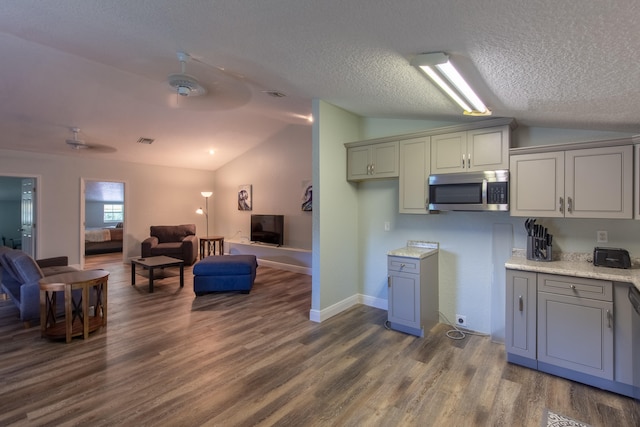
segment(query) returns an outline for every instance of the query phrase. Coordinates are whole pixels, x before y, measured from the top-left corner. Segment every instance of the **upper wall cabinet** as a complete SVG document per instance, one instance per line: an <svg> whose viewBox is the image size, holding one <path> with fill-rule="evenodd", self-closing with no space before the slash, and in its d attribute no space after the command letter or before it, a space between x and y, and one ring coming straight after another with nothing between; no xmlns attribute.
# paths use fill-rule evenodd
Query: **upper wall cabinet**
<svg viewBox="0 0 640 427"><path fill-rule="evenodd" d="M431 136L431 173L434 174L509 169L510 126L502 126L495 128L488 128L437 135Z"/></svg>
<svg viewBox="0 0 640 427"><path fill-rule="evenodd" d="M427 199L428 191L427 180L430 173L430 137L423 137L400 141L400 163L399 186L399 212L411 214L424 214L428 213L426 207L428 203Z"/></svg>
<svg viewBox="0 0 640 427"><path fill-rule="evenodd" d="M393 142L381 143L351 147L347 147L347 180L352 181L361 181L369 179L388 178L398 177L399 173L399 143L396 141Z"/></svg>
<svg viewBox="0 0 640 427"><path fill-rule="evenodd" d="M633 215L633 146L626 145L526 154L512 155L510 161L511 186L510 193L511 215L535 217L612 218L632 219Z"/></svg>

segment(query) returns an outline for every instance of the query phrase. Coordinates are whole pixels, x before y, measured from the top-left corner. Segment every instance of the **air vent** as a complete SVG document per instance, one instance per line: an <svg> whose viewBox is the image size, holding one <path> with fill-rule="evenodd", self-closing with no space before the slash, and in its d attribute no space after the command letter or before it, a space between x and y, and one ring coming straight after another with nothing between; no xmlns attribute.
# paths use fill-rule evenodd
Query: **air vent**
<svg viewBox="0 0 640 427"><path fill-rule="evenodd" d="M146 144L152 144L155 140L151 138L140 137L137 141L137 143Z"/></svg>
<svg viewBox="0 0 640 427"><path fill-rule="evenodd" d="M281 98L287 96L283 93L278 91L272 90L266 90L262 92L270 96L277 98Z"/></svg>

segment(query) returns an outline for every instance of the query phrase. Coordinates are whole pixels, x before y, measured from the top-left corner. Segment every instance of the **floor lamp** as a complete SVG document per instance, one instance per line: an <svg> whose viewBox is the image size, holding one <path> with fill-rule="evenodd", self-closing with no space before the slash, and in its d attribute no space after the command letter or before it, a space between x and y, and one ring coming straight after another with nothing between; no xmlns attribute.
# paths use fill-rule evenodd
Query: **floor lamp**
<svg viewBox="0 0 640 427"><path fill-rule="evenodd" d="M204 191L200 193L205 199L205 208L204 212L201 207L195 212L198 214L204 214L206 219L206 237L209 237L208 218L208 198L212 196L212 192L208 191Z"/></svg>
<svg viewBox="0 0 640 427"><path fill-rule="evenodd" d="M196 213L201 215L203 214L205 215L206 223L206 234L205 238L209 239L209 230L208 226L209 221L208 216L208 198L212 196L212 192L208 191L204 191L200 193L205 199L205 210L203 210L200 206L200 208L196 210ZM208 254L210 254L210 247L208 247ZM210 245L210 242L207 243ZM202 251L202 247L201 245L201 249Z"/></svg>

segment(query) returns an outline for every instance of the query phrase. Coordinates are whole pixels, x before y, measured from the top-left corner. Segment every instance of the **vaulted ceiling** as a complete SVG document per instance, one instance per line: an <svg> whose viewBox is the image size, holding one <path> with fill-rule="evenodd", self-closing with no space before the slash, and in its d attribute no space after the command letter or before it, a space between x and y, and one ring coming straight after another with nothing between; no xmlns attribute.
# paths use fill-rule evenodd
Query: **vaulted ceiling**
<svg viewBox="0 0 640 427"><path fill-rule="evenodd" d="M75 0L3 0L0 22L0 148L124 160L213 170L267 139L278 136L290 126L310 126L311 100L316 97L363 116L458 121L479 120L467 117L408 62L412 55L440 50L446 52L497 117L513 117L523 125L640 133L640 33L637 29L640 3L634 0L595 1L499 0L468 1L458 0L325 0L246 0L224 1L186 0L125 1ZM192 55L184 70L198 80L209 92L202 97L179 97L167 84L167 75L181 72L177 51ZM107 150L74 150L64 142L72 137L71 127L80 127L79 139ZM141 137L156 140L150 145L135 142ZM263 93L275 90L287 96L278 98Z"/></svg>

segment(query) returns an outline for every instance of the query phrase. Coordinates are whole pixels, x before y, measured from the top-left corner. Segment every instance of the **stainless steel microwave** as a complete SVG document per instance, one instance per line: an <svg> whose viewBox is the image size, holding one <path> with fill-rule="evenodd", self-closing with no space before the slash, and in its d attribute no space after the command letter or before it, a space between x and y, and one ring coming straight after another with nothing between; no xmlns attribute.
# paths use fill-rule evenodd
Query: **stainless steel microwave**
<svg viewBox="0 0 640 427"><path fill-rule="evenodd" d="M509 170L496 170L494 171L472 172L430 175L428 181L429 189L428 210L454 211L509 211Z"/></svg>

